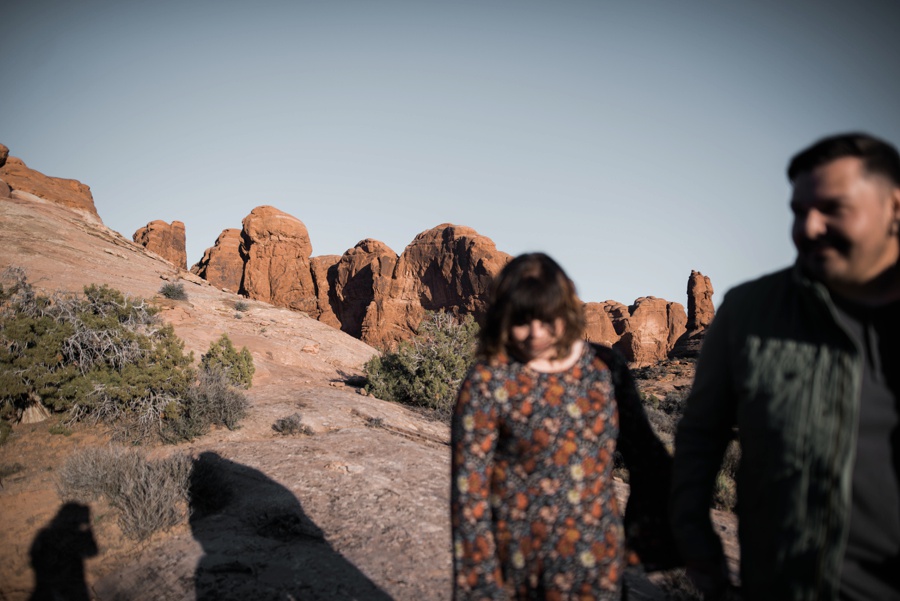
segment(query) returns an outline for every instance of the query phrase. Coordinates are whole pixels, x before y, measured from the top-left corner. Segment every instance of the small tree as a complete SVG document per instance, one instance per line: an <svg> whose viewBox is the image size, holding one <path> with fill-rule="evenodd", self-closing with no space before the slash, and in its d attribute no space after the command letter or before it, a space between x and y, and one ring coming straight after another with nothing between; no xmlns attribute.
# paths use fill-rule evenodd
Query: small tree
<svg viewBox="0 0 900 601"><path fill-rule="evenodd" d="M478 327L470 314L459 320L444 312L428 313L420 324L416 335L410 340L401 343L396 351L373 357L364 367L368 382L365 390L379 398L432 409L448 415L455 401L458 389L473 359Z"/></svg>
<svg viewBox="0 0 900 601"><path fill-rule="evenodd" d="M219 370L225 373L231 383L235 386L247 389L251 387L255 369L250 351L244 346L239 352L235 348L227 334L223 334L220 338L212 343L207 352L201 359L201 368L207 371Z"/></svg>

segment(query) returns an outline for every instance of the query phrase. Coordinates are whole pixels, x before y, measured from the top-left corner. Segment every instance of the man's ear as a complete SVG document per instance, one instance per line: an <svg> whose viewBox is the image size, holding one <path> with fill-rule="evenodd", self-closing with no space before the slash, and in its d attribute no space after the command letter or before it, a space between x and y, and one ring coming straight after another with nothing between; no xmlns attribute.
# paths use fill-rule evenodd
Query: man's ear
<svg viewBox="0 0 900 601"><path fill-rule="evenodd" d="M895 186L891 190L891 195L890 199L892 206L893 220L892 230L896 233L900 232L900 187Z"/></svg>

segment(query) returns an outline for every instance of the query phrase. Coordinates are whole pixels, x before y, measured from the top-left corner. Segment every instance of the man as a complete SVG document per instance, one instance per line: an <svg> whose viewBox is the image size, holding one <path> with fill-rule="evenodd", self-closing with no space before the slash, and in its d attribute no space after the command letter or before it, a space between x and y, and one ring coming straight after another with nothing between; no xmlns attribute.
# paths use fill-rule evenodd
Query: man
<svg viewBox="0 0 900 601"><path fill-rule="evenodd" d="M730 290L706 336L697 367L695 383L677 432L672 501L673 527L693 581L711 597L721 593L727 583L721 544L711 525L708 507L723 453L736 427L743 454L738 475L738 505L742 587L745 599L848 600L900 599L900 432L898 414L900 386L900 158L895 147L865 134L846 134L823 139L793 158L787 172L792 185L793 240L798 252L794 266Z"/></svg>

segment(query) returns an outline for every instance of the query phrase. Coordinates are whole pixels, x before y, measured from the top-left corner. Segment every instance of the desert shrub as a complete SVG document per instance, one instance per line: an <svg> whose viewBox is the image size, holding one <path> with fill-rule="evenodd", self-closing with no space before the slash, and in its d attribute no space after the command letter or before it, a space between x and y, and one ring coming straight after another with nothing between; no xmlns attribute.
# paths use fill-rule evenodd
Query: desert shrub
<svg viewBox="0 0 900 601"><path fill-rule="evenodd" d="M16 474L25 470L25 466L20 463L16 462L9 465L0 465L0 481L12 475Z"/></svg>
<svg viewBox="0 0 900 601"><path fill-rule="evenodd" d="M731 440L727 448L721 468L717 476L714 489L713 502L714 507L725 511L734 512L737 502L736 478L741 456L741 449L738 440Z"/></svg>
<svg viewBox="0 0 900 601"><path fill-rule="evenodd" d="M184 289L184 285L181 283L175 283L169 282L160 287L159 293L164 297L171 300L187 300L188 296Z"/></svg>
<svg viewBox="0 0 900 601"><path fill-rule="evenodd" d="M0 432L0 441L8 431L9 423L33 407L45 406L54 411L69 413L66 422L58 427L61 434L73 422L86 419L112 424L115 438L136 443L152 437L172 441L189 439L206 432L213 423L233 429L247 411L247 397L231 386L231 380L247 386L253 373L252 359L245 349L238 353L225 337L212 345L200 372L191 367L193 355L184 353L184 345L171 326L158 320L157 310L141 299L129 298L108 286L87 286L83 295L40 295L35 292L21 270L9 269L0 280Z"/></svg>
<svg viewBox="0 0 900 601"><path fill-rule="evenodd" d="M249 406L249 401L244 393L233 386L223 370L217 369L209 370L201 369L196 382L188 390L180 402L168 405L165 409L165 421L162 426L161 436L168 442L177 442L193 439L207 432L212 425L224 426L231 430L237 428L239 421L245 417Z"/></svg>
<svg viewBox="0 0 900 601"><path fill-rule="evenodd" d="M240 312L245 312L249 310L249 303L243 300L239 300L234 303L234 307L235 311Z"/></svg>
<svg viewBox="0 0 900 601"><path fill-rule="evenodd" d="M450 414L460 384L473 359L478 326L470 315L459 321L447 312L428 313L420 324L416 335L409 341L401 342L396 351L389 351L368 361L364 368L368 383L365 388L367 392L379 398L435 410L446 415Z"/></svg>
<svg viewBox="0 0 900 601"><path fill-rule="evenodd" d="M57 490L64 501L90 502L103 496L118 513L118 522L124 534L132 539L143 540L155 532L168 529L180 523L186 516L188 495L192 464L191 458L182 454L173 455L165 459L151 461L139 450L110 447L85 449L71 456L57 475Z"/></svg>
<svg viewBox="0 0 900 601"><path fill-rule="evenodd" d="M0 293L0 414L15 419L33 405L41 404L56 412L69 411L73 421L91 415L100 418L115 417L141 410L157 398L176 399L185 392L193 378L192 357L183 353L183 345L170 326L161 324L154 309L141 299L126 298L122 293L107 286L86 286L83 295L40 295L34 291L21 270L11 269L4 273L4 285Z"/></svg>
<svg viewBox="0 0 900 601"><path fill-rule="evenodd" d="M653 430L671 452L674 448L676 430L683 414L685 406L690 390L684 389L669 391L663 399L659 399L656 395L641 393L641 400ZM741 455L739 442L733 439L729 443L714 484L712 504L716 509L733 512L737 503L736 477ZM633 372L639 380L651 380L667 375L666 365L659 365L638 369ZM618 452L616 458L616 467L620 468L624 465Z"/></svg>
<svg viewBox="0 0 900 601"><path fill-rule="evenodd" d="M298 412L291 415L277 420L272 426L275 431L283 435L296 435L298 434L311 435L314 433L309 426L302 423L302 417Z"/></svg>
<svg viewBox="0 0 900 601"><path fill-rule="evenodd" d="M251 388L252 380L255 369L250 351L245 346L238 352L226 334L222 334L220 338L211 344L207 352L201 359L201 368L207 371L222 371L233 385L243 388Z"/></svg>

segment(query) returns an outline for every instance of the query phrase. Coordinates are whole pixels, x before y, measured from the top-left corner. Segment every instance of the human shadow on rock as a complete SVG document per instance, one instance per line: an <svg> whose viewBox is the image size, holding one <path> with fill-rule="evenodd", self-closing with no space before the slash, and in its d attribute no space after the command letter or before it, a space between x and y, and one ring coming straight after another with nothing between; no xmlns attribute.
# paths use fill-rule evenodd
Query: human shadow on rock
<svg viewBox="0 0 900 601"><path fill-rule="evenodd" d="M190 484L191 514L190 523L194 538L202 545L204 553L194 573L197 601L238 599L273 600L361 600L384 601L392 599L327 542L321 529L306 515L294 494L256 469L230 461L212 452L205 452L196 458Z"/></svg>
<svg viewBox="0 0 900 601"><path fill-rule="evenodd" d="M50 523L39 531L30 548L30 556L36 582L30 601L50 601L61 599L72 601L88 601L90 598L85 580L84 559L98 555L98 548L91 528L90 507L78 503L70 502L63 505Z"/></svg>

